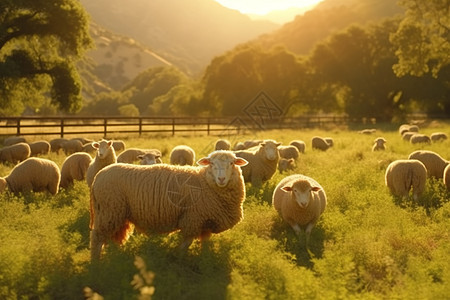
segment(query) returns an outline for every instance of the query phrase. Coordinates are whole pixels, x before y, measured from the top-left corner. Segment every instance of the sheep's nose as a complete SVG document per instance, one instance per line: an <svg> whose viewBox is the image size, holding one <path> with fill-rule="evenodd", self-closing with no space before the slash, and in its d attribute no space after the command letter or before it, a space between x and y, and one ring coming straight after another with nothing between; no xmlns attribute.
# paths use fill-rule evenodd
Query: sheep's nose
<svg viewBox="0 0 450 300"><path fill-rule="evenodd" d="M218 177L219 182L222 184L225 182L225 177Z"/></svg>

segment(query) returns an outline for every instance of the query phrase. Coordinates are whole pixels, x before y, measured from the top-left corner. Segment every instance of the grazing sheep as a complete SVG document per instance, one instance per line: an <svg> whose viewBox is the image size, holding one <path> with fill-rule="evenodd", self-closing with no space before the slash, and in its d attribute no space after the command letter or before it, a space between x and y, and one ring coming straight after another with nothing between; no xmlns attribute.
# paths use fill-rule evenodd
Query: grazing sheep
<svg viewBox="0 0 450 300"><path fill-rule="evenodd" d="M246 150L236 151L236 156L243 158L248 161L248 165L242 168L243 177L246 182L250 182L254 185L260 185L264 182L272 178L277 169L279 159L279 155L278 146L282 145L273 140L264 140L254 151Z"/></svg>
<svg viewBox="0 0 450 300"><path fill-rule="evenodd" d="M85 152L91 154L95 153L97 150L92 144L92 142L88 142L90 143L83 144L82 152Z"/></svg>
<svg viewBox="0 0 450 300"><path fill-rule="evenodd" d="M421 134L417 134L417 133L413 135L412 135L410 139L410 143L412 144L425 143L430 144L431 142L430 136L429 138L428 136Z"/></svg>
<svg viewBox="0 0 450 300"><path fill-rule="evenodd" d="M444 171L443 178L444 183L448 191L450 191L450 164L448 165L447 166Z"/></svg>
<svg viewBox="0 0 450 300"><path fill-rule="evenodd" d="M175 147L171 150L170 157L170 164L175 165L193 165L195 161L195 152L191 147L184 145L179 145Z"/></svg>
<svg viewBox="0 0 450 300"><path fill-rule="evenodd" d="M278 164L278 169L281 174L282 172L295 169L295 159L291 158L290 159L280 158Z"/></svg>
<svg viewBox="0 0 450 300"><path fill-rule="evenodd" d="M162 155L158 152L155 152L151 151L137 157L140 159L140 165L151 165L155 164L162 163L161 156Z"/></svg>
<svg viewBox="0 0 450 300"><path fill-rule="evenodd" d="M427 172L428 177L443 178L444 170L449 163L450 162L446 160L437 153L432 151L424 150L418 150L411 153L408 157L408 159L415 159L420 161L426 166Z"/></svg>
<svg viewBox="0 0 450 300"><path fill-rule="evenodd" d="M376 129L364 129L358 132L359 134L363 134L370 135L376 132Z"/></svg>
<svg viewBox="0 0 450 300"><path fill-rule="evenodd" d="M409 132L413 132L418 133L419 131L419 127L416 125L402 124L399 128L399 134L403 136L404 133Z"/></svg>
<svg viewBox="0 0 450 300"><path fill-rule="evenodd" d="M231 150L231 144L228 140L224 139L218 139L215 143L215 150Z"/></svg>
<svg viewBox="0 0 450 300"><path fill-rule="evenodd" d="M284 178L278 184L273 193L272 200L273 208L277 211L284 221L288 223L294 230L298 236L301 232L305 228L306 238L306 247L308 248L310 234L326 207L327 203L327 199L326 194L322 186L316 181L310 177L299 174L295 174Z"/></svg>
<svg viewBox="0 0 450 300"><path fill-rule="evenodd" d="M385 150L386 148L385 144L387 141L382 137L378 137L378 138L374 140L374 145L372 147L372 151L376 151Z"/></svg>
<svg viewBox="0 0 450 300"><path fill-rule="evenodd" d="M79 138L72 138L72 140L79 140L83 145L94 142L93 140L87 138L81 137L77 137Z"/></svg>
<svg viewBox="0 0 450 300"><path fill-rule="evenodd" d="M407 197L412 187L413 191L413 198L416 200L423 192L425 188L427 173L425 165L418 160L396 160L389 164L386 170L385 177L385 183L386 185L394 196Z"/></svg>
<svg viewBox="0 0 450 300"><path fill-rule="evenodd" d="M62 143L61 146L63 150L66 155L70 155L77 152L81 152L83 149L83 145L81 141L77 139L72 139Z"/></svg>
<svg viewBox="0 0 450 300"><path fill-rule="evenodd" d="M86 181L89 187L91 187L93 181L95 176L100 170L108 165L116 163L117 159L114 148L112 147L113 141L102 140L99 142L92 142L93 145L97 150L96 156L89 166L86 175Z"/></svg>
<svg viewBox="0 0 450 300"><path fill-rule="evenodd" d="M323 138L318 136L314 136L311 141L312 149L316 149L320 150L325 151L332 146Z"/></svg>
<svg viewBox="0 0 450 300"><path fill-rule="evenodd" d="M16 136L10 136L12 137L8 137L3 141L3 145L6 146L10 146L19 143L27 143L26 139L24 137Z"/></svg>
<svg viewBox="0 0 450 300"><path fill-rule="evenodd" d="M327 142L330 147L333 147L334 146L334 142L333 138L329 137L326 137L323 139Z"/></svg>
<svg viewBox="0 0 450 300"><path fill-rule="evenodd" d="M64 161L61 168L61 178L60 187L66 189L73 184L74 180L80 181L85 180L87 170L89 166L92 161L92 157L87 153L81 152L77 152L67 157Z"/></svg>
<svg viewBox="0 0 450 300"><path fill-rule="evenodd" d="M244 147L245 149L249 149L253 147L257 146L263 142L263 140L247 140L243 142Z"/></svg>
<svg viewBox="0 0 450 300"><path fill-rule="evenodd" d="M403 132L402 138L403 140L408 142L410 141L412 136L416 134L415 132L405 132L404 134Z"/></svg>
<svg viewBox="0 0 450 300"><path fill-rule="evenodd" d="M16 165L11 171L10 174L4 178L10 191L16 194L30 192L32 191L37 192L47 191L54 195L57 193L61 177L59 168L57 164L50 160L41 158L31 157Z"/></svg>
<svg viewBox="0 0 450 300"><path fill-rule="evenodd" d="M436 142L441 141L449 139L448 138L447 134L442 132L436 132L431 134L430 138L432 142Z"/></svg>
<svg viewBox="0 0 450 300"><path fill-rule="evenodd" d="M116 152L119 152L125 150L126 146L125 142L121 140L113 140L113 147Z"/></svg>
<svg viewBox="0 0 450 300"><path fill-rule="evenodd" d="M291 145L287 146L279 146L278 149L279 150L280 158L290 159L291 158L296 159L298 158L300 154L299 150L294 146Z"/></svg>
<svg viewBox="0 0 450 300"><path fill-rule="evenodd" d="M117 156L117 162L120 163L127 163L131 164L140 159L138 157L139 155L143 155L148 151L145 149L133 148L129 148L125 150L122 153Z"/></svg>
<svg viewBox="0 0 450 300"><path fill-rule="evenodd" d="M295 146L298 149L299 153L304 153L306 149L306 145L304 141L298 140L294 140L292 141L291 141L289 145Z"/></svg>
<svg viewBox="0 0 450 300"><path fill-rule="evenodd" d="M31 151L30 147L27 143L19 142L21 143L14 144L10 146L7 146L1 149L0 150L0 162L8 162L14 164L23 161L29 157L30 157L31 153Z"/></svg>
<svg viewBox="0 0 450 300"><path fill-rule="evenodd" d="M133 224L137 230L147 233L169 233L179 230L182 236L181 248L187 249L195 238L206 239L213 233L218 233L230 229L243 218L243 202L245 198L245 186L240 167L247 163L244 159L238 158L230 151L215 151L205 158L199 159L198 164L202 167L180 166L161 164L146 166L123 164L117 164L109 166L100 171L96 177L92 186L90 207L91 249L91 259L98 259L103 245L110 239L122 244L133 231Z"/></svg>
<svg viewBox="0 0 450 300"><path fill-rule="evenodd" d="M245 150L245 147L243 143L241 142L237 142L233 148L234 152L235 151Z"/></svg>
<svg viewBox="0 0 450 300"><path fill-rule="evenodd" d="M59 153L59 150L63 149L63 143L67 142L68 140L64 138L55 138L57 139L53 139L49 142L51 146L51 152L54 152Z"/></svg>
<svg viewBox="0 0 450 300"><path fill-rule="evenodd" d="M30 146L30 152L31 150L30 156L45 155L46 155L50 152L51 146L49 142L42 140L43 141L38 141L30 143L27 144Z"/></svg>

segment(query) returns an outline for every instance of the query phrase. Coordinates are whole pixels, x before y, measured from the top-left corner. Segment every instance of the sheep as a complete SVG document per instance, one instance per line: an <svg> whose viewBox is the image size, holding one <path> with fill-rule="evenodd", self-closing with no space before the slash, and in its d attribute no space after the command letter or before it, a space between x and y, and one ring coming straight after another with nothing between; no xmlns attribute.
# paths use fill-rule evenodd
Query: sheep
<svg viewBox="0 0 450 300"><path fill-rule="evenodd" d="M290 159L291 158L296 159L298 158L300 154L298 149L294 146L290 145L288 146L280 146L278 147L280 158Z"/></svg>
<svg viewBox="0 0 450 300"><path fill-rule="evenodd" d="M228 140L224 139L218 139L215 143L215 150L230 150L231 148L231 144Z"/></svg>
<svg viewBox="0 0 450 300"><path fill-rule="evenodd" d="M143 165L151 165L155 164L162 163L161 156L161 154L156 152L148 152L142 155L138 155L138 159L140 159L140 164Z"/></svg>
<svg viewBox="0 0 450 300"><path fill-rule="evenodd" d="M306 149L306 145L304 141L300 140L294 140L290 142L289 145L296 146L299 151L299 153L304 153Z"/></svg>
<svg viewBox="0 0 450 300"><path fill-rule="evenodd" d="M47 191L53 195L57 194L60 182L61 174L58 165L54 162L50 160L42 158L31 157L16 165L4 179L6 181L8 189L15 194L31 192L31 191L38 192Z"/></svg>
<svg viewBox="0 0 450 300"><path fill-rule="evenodd" d="M330 147L333 147L334 146L334 142L333 138L329 137L326 137L323 139L327 142Z"/></svg>
<svg viewBox="0 0 450 300"><path fill-rule="evenodd" d="M442 132L436 132L431 134L430 138L432 142L436 142L446 140L448 139L447 134Z"/></svg>
<svg viewBox="0 0 450 300"><path fill-rule="evenodd" d="M245 150L245 147L243 143L241 142L237 142L233 148L234 152L235 151Z"/></svg>
<svg viewBox="0 0 450 300"><path fill-rule="evenodd" d="M376 129L364 129L358 132L359 134L363 134L370 135L376 132Z"/></svg>
<svg viewBox="0 0 450 300"><path fill-rule="evenodd" d="M291 158L290 159L280 158L278 164L278 169L280 173L285 172L283 171L291 170L295 169L295 159Z"/></svg>
<svg viewBox="0 0 450 300"><path fill-rule="evenodd" d="M326 194L322 186L315 180L307 176L299 174L295 174L284 178L277 185L273 193L272 200L272 204L274 208L279 214L285 222L291 226L298 236L301 232L305 228L306 238L306 248L308 249L309 240L311 232L325 209L327 204L327 199Z"/></svg>
<svg viewBox="0 0 450 300"><path fill-rule="evenodd" d="M240 168L248 163L244 159L236 157L231 151L214 151L207 157L201 159L197 162L200 167L159 164L148 166L125 164L117 164L106 167L97 174L91 189L90 200L91 260L99 259L103 245L110 239L123 244L135 228L142 232L170 233L179 230L183 239L178 248L187 249L196 238L204 239L209 237L212 233L219 233L234 227L243 217L243 202L245 198L245 185Z"/></svg>
<svg viewBox="0 0 450 300"><path fill-rule="evenodd" d="M378 138L374 140L374 145L372 147L372 151L376 151L385 150L386 148L385 143L388 141L382 137L378 137Z"/></svg>
<svg viewBox="0 0 450 300"><path fill-rule="evenodd" d="M23 161L29 157L30 157L31 153L31 151L30 147L27 143L19 142L21 143L14 144L10 146L7 146L1 149L0 150L0 162L8 162L14 164Z"/></svg>
<svg viewBox="0 0 450 300"><path fill-rule="evenodd" d="M92 142L87 142L89 143L83 144L82 151L83 152L85 152L91 154L95 153L97 150L92 144Z"/></svg>
<svg viewBox="0 0 450 300"><path fill-rule="evenodd" d="M133 148L129 148L120 153L117 157L117 162L120 163L125 163L132 164L136 161L140 160L139 156L141 155L145 155L147 153L152 153L157 154L161 157L161 151L157 149L147 149Z"/></svg>
<svg viewBox="0 0 450 300"><path fill-rule="evenodd" d="M332 146L323 138L318 136L314 136L311 141L312 149L316 149L320 150L325 151Z"/></svg>
<svg viewBox="0 0 450 300"><path fill-rule="evenodd" d="M402 124L399 128L399 134L403 136L404 133L407 132L413 132L418 133L419 131L419 127L416 125Z"/></svg>
<svg viewBox="0 0 450 300"><path fill-rule="evenodd" d="M121 140L113 140L113 147L116 152L119 152L125 150L126 146L125 142Z"/></svg>
<svg viewBox="0 0 450 300"><path fill-rule="evenodd" d="M415 159L420 161L426 166L427 172L428 177L443 178L444 170L449 163L450 162L446 160L437 153L432 151L426 150L418 150L411 153L408 157L408 159Z"/></svg>
<svg viewBox="0 0 450 300"><path fill-rule="evenodd" d="M415 132L404 132L402 136L402 138L403 140L408 142L410 141L412 136L416 134Z"/></svg>
<svg viewBox="0 0 450 300"><path fill-rule="evenodd" d="M61 178L60 187L66 189L73 184L74 180L80 181L85 180L87 170L89 166L92 161L92 157L87 153L81 152L77 152L67 157L64 161L61 167Z"/></svg>
<svg viewBox="0 0 450 300"><path fill-rule="evenodd" d="M254 185L260 185L264 182L268 180L273 176L277 169L279 158L279 154L278 147L282 144L272 140L264 140L254 151L248 150L235 151L236 156L243 158L248 161L248 165L244 166L242 170L245 182L250 182Z"/></svg>
<svg viewBox="0 0 450 300"><path fill-rule="evenodd" d="M445 185L448 191L450 191L450 164L444 169L443 180Z"/></svg>
<svg viewBox="0 0 450 300"><path fill-rule="evenodd" d="M50 152L51 146L49 142L42 140L43 141L38 141L30 143L27 144L30 146L30 152L31 150L30 156L45 155L46 155Z"/></svg>
<svg viewBox="0 0 450 300"><path fill-rule="evenodd" d="M428 136L421 134L415 134L411 136L410 141L411 144L425 143L430 144L431 142L430 136L429 138Z"/></svg>
<svg viewBox="0 0 450 300"><path fill-rule="evenodd" d="M83 145L81 141L77 139L72 139L61 143L61 147L66 155L70 155L77 152L81 152L83 149Z"/></svg>
<svg viewBox="0 0 450 300"><path fill-rule="evenodd" d="M195 160L195 152L191 147L184 145L178 145L173 148L170 154L170 164L175 165L193 165Z"/></svg>
<svg viewBox="0 0 450 300"><path fill-rule="evenodd" d="M87 170L86 175L86 182L90 188L96 175L100 170L108 165L116 163L117 159L114 148L112 147L113 141L102 140L99 142L92 142L93 146L98 150L95 157L90 164Z"/></svg>
<svg viewBox="0 0 450 300"><path fill-rule="evenodd" d="M263 140L247 140L243 142L244 148L247 149L257 146L263 142Z"/></svg>
<svg viewBox="0 0 450 300"><path fill-rule="evenodd" d="M403 197L407 197L412 187L413 190L413 199L417 200L419 196L424 192L427 175L427 170L424 164L418 160L413 159L409 160L404 160L396 160L389 164L386 170L385 177L385 183L386 185L394 196Z"/></svg>
<svg viewBox="0 0 450 300"><path fill-rule="evenodd" d="M51 152L59 153L59 150L63 148L62 145L64 143L68 141L67 139L63 138L55 138L57 139L53 139L49 142L51 146Z"/></svg>
<svg viewBox="0 0 450 300"><path fill-rule="evenodd" d="M71 140L79 140L83 145L94 142L93 140L87 138L81 137L77 137L79 138L74 138Z"/></svg>
<svg viewBox="0 0 450 300"><path fill-rule="evenodd" d="M12 137L8 137L3 141L3 145L6 146L10 146L19 143L27 143L26 139L24 137L16 136L10 136Z"/></svg>

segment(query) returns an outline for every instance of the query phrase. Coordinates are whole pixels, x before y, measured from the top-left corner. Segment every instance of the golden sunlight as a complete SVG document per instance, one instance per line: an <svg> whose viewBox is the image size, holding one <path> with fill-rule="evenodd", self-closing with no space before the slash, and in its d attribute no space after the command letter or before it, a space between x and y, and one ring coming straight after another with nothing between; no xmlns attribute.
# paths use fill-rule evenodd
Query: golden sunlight
<svg viewBox="0 0 450 300"><path fill-rule="evenodd" d="M269 13L273 11L278 11L285 10L291 8L307 8L319 3L324 0L248 0L244 1L240 0L214 0L217 2L226 7L240 11L241 13L248 14L264 15Z"/></svg>

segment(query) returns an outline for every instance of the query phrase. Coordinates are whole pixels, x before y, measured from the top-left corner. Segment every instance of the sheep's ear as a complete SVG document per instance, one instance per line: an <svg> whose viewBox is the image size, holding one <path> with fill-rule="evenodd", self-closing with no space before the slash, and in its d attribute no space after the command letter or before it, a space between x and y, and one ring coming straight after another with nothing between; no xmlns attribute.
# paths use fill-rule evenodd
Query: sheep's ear
<svg viewBox="0 0 450 300"><path fill-rule="evenodd" d="M312 189L311 190L315 192L319 191L320 190L322 189L319 187L312 187Z"/></svg>
<svg viewBox="0 0 450 300"><path fill-rule="evenodd" d="M92 145L94 148L98 149L99 147L99 143L97 142L93 142Z"/></svg>
<svg viewBox="0 0 450 300"><path fill-rule="evenodd" d="M244 159L239 157L237 157L234 162L236 164L234 165L242 166L246 166L248 163L249 162Z"/></svg>
<svg viewBox="0 0 450 300"><path fill-rule="evenodd" d="M289 161L290 162L294 163L295 162L294 158L290 158Z"/></svg>
<svg viewBox="0 0 450 300"><path fill-rule="evenodd" d="M277 145L275 146L279 147L282 143L280 142L275 144Z"/></svg>
<svg viewBox="0 0 450 300"><path fill-rule="evenodd" d="M113 141L108 141L107 143L108 147L111 147L113 143Z"/></svg>
<svg viewBox="0 0 450 300"><path fill-rule="evenodd" d="M207 166L211 164L209 163L211 163L209 158L205 157L197 161L197 164L201 166Z"/></svg>
<svg viewBox="0 0 450 300"><path fill-rule="evenodd" d="M280 189L286 192L291 192L292 191L292 187L290 186L284 186Z"/></svg>

